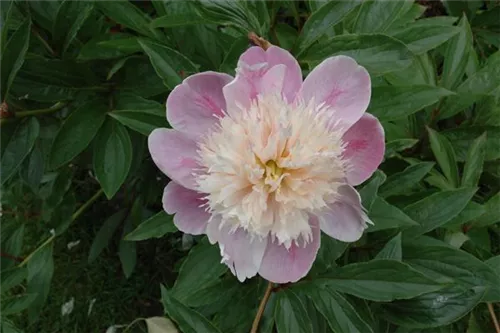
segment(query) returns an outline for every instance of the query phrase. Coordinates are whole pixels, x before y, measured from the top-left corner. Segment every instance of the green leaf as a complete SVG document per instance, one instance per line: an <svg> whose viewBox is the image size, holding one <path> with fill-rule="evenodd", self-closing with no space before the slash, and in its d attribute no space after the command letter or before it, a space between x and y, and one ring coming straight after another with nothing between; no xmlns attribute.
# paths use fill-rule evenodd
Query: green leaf
<svg viewBox="0 0 500 333"><path fill-rule="evenodd" d="M39 134L40 127L36 118L30 117L29 119L19 124L7 145L1 159L0 176L2 184L6 182L17 170L32 149Z"/></svg>
<svg viewBox="0 0 500 333"><path fill-rule="evenodd" d="M352 57L361 65L365 67L372 74L379 74L386 73L403 69L411 64L413 55L409 49L401 42L389 36L378 34L365 34L361 35L343 35L334 37L313 45L299 57L299 60L306 62L319 62L329 57L337 55L344 55Z"/></svg>
<svg viewBox="0 0 500 333"><path fill-rule="evenodd" d="M180 84L184 76L197 72L196 64L194 64L187 58L180 53L172 49L150 41L146 39L139 39L139 42L145 52L149 57L152 64L158 76L162 78L165 85L170 89L174 89L179 84ZM184 72L184 75L179 74Z"/></svg>
<svg viewBox="0 0 500 333"><path fill-rule="evenodd" d="M488 288L487 293L482 301L497 301L500 296L500 285L498 285L498 277L493 270L484 263L472 255L461 250L448 246L435 246L433 245L423 246L411 243L407 244L403 243L403 260L416 269L420 271L436 281L452 281L466 288L483 287Z"/></svg>
<svg viewBox="0 0 500 333"><path fill-rule="evenodd" d="M386 176L381 170L377 170L359 192L361 199L362 204L364 208L368 211L370 211L372 207L374 202L376 201L378 192L380 187L386 180Z"/></svg>
<svg viewBox="0 0 500 333"><path fill-rule="evenodd" d="M269 30L269 15L266 13L260 13L256 11L257 7L251 5L250 1L213 0L212 0L202 0L194 2L194 8L197 12L199 16L215 24L224 25L230 25L235 27L243 33L247 33L253 31L261 36L266 34ZM263 2L257 1L257 5L263 6L267 5Z"/></svg>
<svg viewBox="0 0 500 333"><path fill-rule="evenodd" d="M94 144L93 161L93 166L96 177L108 198L111 199L119 189L127 177L129 172L132 160L132 144L128 133L126 129L122 124L111 118L108 118L100 130L97 136Z"/></svg>
<svg viewBox="0 0 500 333"><path fill-rule="evenodd" d="M459 33L448 42L446 47L444 57L443 72L441 78L441 85L448 89L455 89L461 81L464 75L469 57L469 54L473 46L472 41L472 32L466 16L463 15L460 22L457 27L459 28Z"/></svg>
<svg viewBox="0 0 500 333"><path fill-rule="evenodd" d="M476 188L462 188L462 189L443 191L433 194L425 198L405 207L404 211L407 215L420 224L420 226L416 226L405 230L405 234L412 235L424 234L437 228L443 225L459 214L465 207L471 199L477 190Z"/></svg>
<svg viewBox="0 0 500 333"><path fill-rule="evenodd" d="M445 89L429 85L417 85L413 86L381 86L372 88L372 96L368 111L379 118L380 121L394 120L406 117L420 110L437 102L442 98L453 94L454 93Z"/></svg>
<svg viewBox="0 0 500 333"><path fill-rule="evenodd" d="M2 313L3 316L15 314L25 310L36 300L38 295L35 292L30 294L16 295L5 298L2 299L2 305L1 303Z"/></svg>
<svg viewBox="0 0 500 333"><path fill-rule="evenodd" d="M448 98L443 105L438 116L439 119L446 119L458 113L471 105L483 96L494 95L495 90L500 86L500 51L498 51L489 57L485 65L479 70L472 75L468 76L467 80L466 80L456 88L457 98Z"/></svg>
<svg viewBox="0 0 500 333"><path fill-rule="evenodd" d="M168 92L168 88L163 84L163 80L157 75L155 70L151 63L150 59L147 56L131 59L127 61L127 65L122 70L122 80L120 80L118 87L119 90L133 93L142 97L151 97Z"/></svg>
<svg viewBox="0 0 500 333"><path fill-rule="evenodd" d="M411 65L401 70L385 74L384 77L391 85L398 86L412 86L427 85L436 86L436 71L434 61L428 53L414 56Z"/></svg>
<svg viewBox="0 0 500 333"><path fill-rule="evenodd" d="M498 255L496 256L491 258L485 261L485 265L486 264L494 271L497 276L500 276L500 255Z"/></svg>
<svg viewBox="0 0 500 333"><path fill-rule="evenodd" d="M431 279L404 263L395 260L377 259L373 261L350 264L337 268L323 278L317 279L311 283L327 286L336 291L350 294L360 298L376 301L388 302L397 299L407 299L415 297L422 294L438 290L443 287L441 284Z"/></svg>
<svg viewBox="0 0 500 333"><path fill-rule="evenodd" d="M205 19L194 12L187 12L183 14L168 14L157 18L152 21L150 25L151 28L169 28L186 26L206 23Z"/></svg>
<svg viewBox="0 0 500 333"><path fill-rule="evenodd" d="M491 7L487 10L483 11L475 16L472 21L472 25L475 26L486 26L491 28L500 27L500 23L498 21L498 17L500 14L500 7L496 6L489 6Z"/></svg>
<svg viewBox="0 0 500 333"><path fill-rule="evenodd" d="M425 294L410 300L404 300L382 305L382 316L387 320L395 324L400 325L406 328L426 328L437 327L447 325L456 321L471 311L480 301L485 292L485 288L479 288L465 289L451 286L436 292Z"/></svg>
<svg viewBox="0 0 500 333"><path fill-rule="evenodd" d="M475 140L485 132L487 132L485 161L492 161L500 158L500 127L492 126L473 126L469 127L461 127L441 132L441 134L448 138L449 142L453 142L453 147L457 156L457 160L462 162L466 160L468 151L469 151Z"/></svg>
<svg viewBox="0 0 500 333"><path fill-rule="evenodd" d="M27 282L27 287L26 292L29 294L36 294L36 298L30 306L28 312L30 322L32 323L37 319L40 312L48 297L51 282L54 271L53 248L53 242L51 242L35 252L33 256L29 260L27 264L28 273Z"/></svg>
<svg viewBox="0 0 500 333"><path fill-rule="evenodd" d="M11 322L5 318L2 318L2 322L0 323L2 328L2 332L5 333L24 333L24 331L22 331L19 329Z"/></svg>
<svg viewBox="0 0 500 333"><path fill-rule="evenodd" d="M473 18L480 7L482 7L482 3L479 1L456 0L450 1L451 0L446 0L442 2L446 9L447 13L452 16L460 16L462 13L468 17Z"/></svg>
<svg viewBox="0 0 500 333"><path fill-rule="evenodd" d="M101 227L95 237L92 243L88 258L88 264L92 263L108 245L111 238L120 224L123 222L126 217L127 211L124 209L117 212L107 219Z"/></svg>
<svg viewBox="0 0 500 333"><path fill-rule="evenodd" d="M388 229L399 228L405 228L418 226L418 223L398 208L388 203L384 199L377 197L372 206L368 214L370 218L374 224L368 226L367 232L371 232Z"/></svg>
<svg viewBox="0 0 500 333"><path fill-rule="evenodd" d="M248 39L245 35L245 37L237 38L233 43L226 54L223 61L220 66L220 71L227 73L231 75L235 75L235 68L236 70L238 60L240 56L248 47Z"/></svg>
<svg viewBox="0 0 500 333"><path fill-rule="evenodd" d="M302 51L306 49L324 35L328 35L332 38L333 27L344 19L351 11L359 6L361 2L359 1L331 1L325 3L308 18L302 29L297 41L296 49Z"/></svg>
<svg viewBox="0 0 500 333"><path fill-rule="evenodd" d="M129 215L125 221L123 228L121 237L119 245L118 253L124 274L127 279L131 276L135 268L137 260L137 256L136 243L124 240L125 236L132 231L134 227L142 218L143 209L140 200L136 199L133 204L131 209Z"/></svg>
<svg viewBox="0 0 500 333"><path fill-rule="evenodd" d="M448 26L434 23L434 18L425 19L419 20L391 34L391 36L406 44L411 51L416 54L422 54L434 49L459 33L461 30L453 26ZM428 24L423 24L426 20Z"/></svg>
<svg viewBox="0 0 500 333"><path fill-rule="evenodd" d="M114 1L97 1L96 4L98 8L102 11L104 15L116 22L142 34L153 38L159 35L149 27L151 21L150 17L135 6L132 2Z"/></svg>
<svg viewBox="0 0 500 333"><path fill-rule="evenodd" d="M380 187L379 192L381 197L387 197L402 194L408 194L410 190L422 180L430 171L433 168L434 164L433 162L423 162L408 166L405 170L394 174L387 178L386 182Z"/></svg>
<svg viewBox="0 0 500 333"><path fill-rule="evenodd" d="M108 114L126 126L146 136L150 134L155 128L164 127L170 127L166 120L165 111L165 106L152 100L145 99L135 94L123 92L116 96L116 105L114 110Z"/></svg>
<svg viewBox="0 0 500 333"><path fill-rule="evenodd" d="M278 333L285 333L289 332L304 333L312 332L312 327L307 313L301 301L293 291L289 289L279 291L276 295L275 318L276 327Z"/></svg>
<svg viewBox="0 0 500 333"><path fill-rule="evenodd" d="M486 151L486 142L487 136L485 132L473 142L468 151L461 182L461 186L466 187L473 187L477 186L481 175L483 170L483 165L485 157Z"/></svg>
<svg viewBox="0 0 500 333"><path fill-rule="evenodd" d="M473 201L469 201L465 208L455 217L446 223L444 227L451 228L462 225L477 218L486 212L486 209L481 205Z"/></svg>
<svg viewBox="0 0 500 333"><path fill-rule="evenodd" d="M176 227L173 223L173 219L172 215L168 215L163 211L159 212L142 223L125 237L125 240L130 241L140 241L149 239L154 238L162 238L165 234L170 233L177 231Z"/></svg>
<svg viewBox="0 0 500 333"><path fill-rule="evenodd" d="M66 0L59 6L52 30L52 40L58 47L62 54L64 54L89 16L93 10L93 3L90 1L72 1Z"/></svg>
<svg viewBox="0 0 500 333"><path fill-rule="evenodd" d="M33 148L29 159L25 160L25 164L21 170L21 176L26 184L27 184L35 194L37 192L43 176L45 164L43 153L39 145L35 145Z"/></svg>
<svg viewBox="0 0 500 333"><path fill-rule="evenodd" d="M194 295L200 290L217 282L219 277L227 271L227 267L221 263L220 252L218 246L214 246L202 243L193 248L190 252L180 269L179 275L173 287L170 292L175 298L182 302Z"/></svg>
<svg viewBox="0 0 500 333"><path fill-rule="evenodd" d="M14 230L6 242L4 241L4 237L5 232L1 234L2 238L2 251L6 252L13 256L20 256L23 245L25 226L26 225L22 224ZM1 265L4 270L13 266L16 262L12 258L8 258L2 257L1 260Z"/></svg>
<svg viewBox="0 0 500 333"><path fill-rule="evenodd" d="M126 54L130 54L143 51L138 41L138 38L134 36L128 36L130 37L123 36L123 38L106 40L105 41L101 41L96 45L106 48L118 50Z"/></svg>
<svg viewBox="0 0 500 333"><path fill-rule="evenodd" d="M402 259L402 248L401 233L398 233L398 234L386 243L385 245L376 256L375 259L391 259L401 261Z"/></svg>
<svg viewBox="0 0 500 333"><path fill-rule="evenodd" d="M2 47L0 71L1 82L0 83L0 97L2 103L5 100L16 75L24 61L29 44L31 27L31 21L28 17L12 35L5 46Z"/></svg>
<svg viewBox="0 0 500 333"><path fill-rule="evenodd" d="M162 285L161 288L161 294L162 302L166 312L171 319L175 321L183 333L197 333L201 332L208 333L220 333L220 331L204 317L199 313L187 307L172 296L170 292Z"/></svg>
<svg viewBox="0 0 500 333"><path fill-rule="evenodd" d="M360 9L355 22L353 30L358 33L370 33L383 32L389 28L392 23L402 14L402 10L406 8L405 3L408 0L400 1L383 1L381 0L377 1L371 0L369 1L364 1Z"/></svg>
<svg viewBox="0 0 500 333"><path fill-rule="evenodd" d="M82 104L74 111L70 115L65 121L56 136L52 146L49 160L51 168L55 169L67 163L73 159L86 148L94 138L105 119L106 105L104 101L100 99L95 99Z"/></svg>
<svg viewBox="0 0 500 333"><path fill-rule="evenodd" d="M154 114L137 111L114 111L108 114L117 120L124 125L137 132L147 136L155 129L161 127L170 127L166 121L165 116L161 117Z"/></svg>
<svg viewBox="0 0 500 333"><path fill-rule="evenodd" d="M395 156L397 152L405 150L413 147L419 140L417 139L398 139L387 142L386 144L385 157L388 158Z"/></svg>
<svg viewBox="0 0 500 333"><path fill-rule="evenodd" d="M364 321L360 314L356 311L356 307L340 294L328 288L321 288L311 285L307 290L307 295L313 302L318 311L326 318L330 327L333 332L348 332L353 333L357 332L362 333L374 333L373 329Z"/></svg>
<svg viewBox="0 0 500 333"><path fill-rule="evenodd" d="M80 61L86 61L100 59L111 59L126 56L137 51L133 48L115 47L111 47L122 41L130 46L133 35L121 33L117 33L115 34L104 34L95 36L86 43L81 48L77 58ZM115 44L109 44L106 42L115 42ZM137 41L134 42L137 46Z"/></svg>
<svg viewBox="0 0 500 333"><path fill-rule="evenodd" d="M27 269L23 267L16 267L18 266L7 269L3 269L1 272L1 290L2 294L6 293L10 289L22 283L27 277Z"/></svg>
<svg viewBox="0 0 500 333"><path fill-rule="evenodd" d="M332 268L336 266L336 260L341 257L347 248L349 244L335 239L325 234L321 234L321 245L318 251L318 253L310 273L323 273Z"/></svg>
<svg viewBox="0 0 500 333"><path fill-rule="evenodd" d="M486 212L475 220L473 224L474 227L482 227L494 224L500 221L500 210L497 208L500 207L500 192L498 192L489 199L483 206L485 208Z"/></svg>
<svg viewBox="0 0 500 333"><path fill-rule="evenodd" d="M439 133L428 127L429 139L431 148L438 163L445 176L453 187L457 188L459 184L459 180L458 169L455 152L451 143L448 139Z"/></svg>

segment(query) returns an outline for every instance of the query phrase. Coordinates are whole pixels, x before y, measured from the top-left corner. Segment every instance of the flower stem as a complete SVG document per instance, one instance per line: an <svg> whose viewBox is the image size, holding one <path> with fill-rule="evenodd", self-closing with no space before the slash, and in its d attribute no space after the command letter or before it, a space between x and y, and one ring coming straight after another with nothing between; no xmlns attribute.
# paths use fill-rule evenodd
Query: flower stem
<svg viewBox="0 0 500 333"><path fill-rule="evenodd" d="M59 102L48 108L33 110L24 111L20 111L15 113L15 117L17 118L31 116L52 113L59 110L63 108L68 104L64 102Z"/></svg>
<svg viewBox="0 0 500 333"><path fill-rule="evenodd" d="M99 198L99 196L103 194L103 190L101 189L97 192L86 202L71 216L71 220L72 222L78 218L87 208ZM18 267L22 267L27 264L30 259L39 251L48 244L54 240L56 236L55 231L51 236L32 252L18 265Z"/></svg>
<svg viewBox="0 0 500 333"><path fill-rule="evenodd" d="M261 319L265 309L268 301L273 289L273 283L268 281L268 285L263 297L259 305L259 307L256 315L254 319L250 333L257 333L257 332L259 325Z"/></svg>
<svg viewBox="0 0 500 333"><path fill-rule="evenodd" d="M489 309L490 315L491 317L495 327L496 333L500 333L500 326L497 317L496 317L494 308L492 303L487 303L488 311Z"/></svg>
<svg viewBox="0 0 500 333"><path fill-rule="evenodd" d="M104 193L102 188L97 192L86 202L72 215L71 220L74 221L91 205Z"/></svg>

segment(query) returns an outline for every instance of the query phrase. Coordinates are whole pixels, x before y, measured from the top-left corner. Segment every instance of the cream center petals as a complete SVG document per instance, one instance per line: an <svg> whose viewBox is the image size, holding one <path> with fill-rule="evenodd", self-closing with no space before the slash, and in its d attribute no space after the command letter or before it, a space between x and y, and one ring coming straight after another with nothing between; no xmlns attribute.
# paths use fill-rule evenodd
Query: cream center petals
<svg viewBox="0 0 500 333"><path fill-rule="evenodd" d="M333 111L323 104L317 105L312 101L308 103L301 102L289 104L279 95L270 94L257 97L248 109L231 110L227 113L233 115L221 118L218 124L199 144L199 163L202 169L195 175L199 192L206 193L207 207L213 218L221 219L221 226L230 225L234 231L241 226L255 237L266 237L271 235L288 248L294 242L303 245L309 242L312 236L309 218L328 204L339 199L338 188L345 183L346 166L342 156L345 146L342 140L342 131L334 130L339 125L331 122Z"/></svg>

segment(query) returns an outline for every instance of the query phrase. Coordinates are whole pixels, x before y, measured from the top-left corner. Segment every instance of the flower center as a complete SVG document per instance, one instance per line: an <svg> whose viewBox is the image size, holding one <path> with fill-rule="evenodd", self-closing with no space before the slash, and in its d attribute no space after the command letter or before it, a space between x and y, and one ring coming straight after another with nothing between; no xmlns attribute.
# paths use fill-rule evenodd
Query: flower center
<svg viewBox="0 0 500 333"><path fill-rule="evenodd" d="M199 163L203 168L197 176L198 190L207 194L208 208L212 215L220 218L223 224L230 224L235 229L241 227L257 237L267 237L270 233L287 246L301 237L307 242L311 234L308 217L337 199L339 186L345 181L345 167L342 157L344 145L341 139L342 133L334 128L331 122L333 112L322 105L317 106L313 102L307 103L288 104L281 96L269 95L258 97L248 110L231 110L230 115L221 119L217 127L205 137L199 145Z"/></svg>

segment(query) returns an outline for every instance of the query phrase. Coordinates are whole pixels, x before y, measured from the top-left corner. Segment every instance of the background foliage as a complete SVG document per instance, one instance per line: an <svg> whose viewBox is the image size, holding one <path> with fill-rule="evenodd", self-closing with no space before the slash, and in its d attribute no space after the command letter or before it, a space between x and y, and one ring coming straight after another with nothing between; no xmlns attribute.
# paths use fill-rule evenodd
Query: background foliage
<svg viewBox="0 0 500 333"><path fill-rule="evenodd" d="M128 325L135 318L167 315L182 332L248 332L267 283L258 277L241 285L220 262L219 251L204 238L181 235L161 208L161 193L168 180L158 172L147 153L146 137L155 127L167 127L164 103L170 90L192 73L214 70L233 74L238 57L249 45L247 34L251 31L294 53L306 74L326 57L338 54L350 55L369 70L373 83L372 100L368 111L381 119L386 133L387 148L385 161L369 181L360 186L363 202L374 224L357 243L346 244L325 237L310 275L298 284L275 287L261 322L260 332L493 332L493 327L486 303L500 302L500 75L500 7L498 1L244 1L1 1L1 182L2 186L1 281L2 332L99 332L113 325ZM129 327L140 332L172 324L158 317Z"/></svg>

